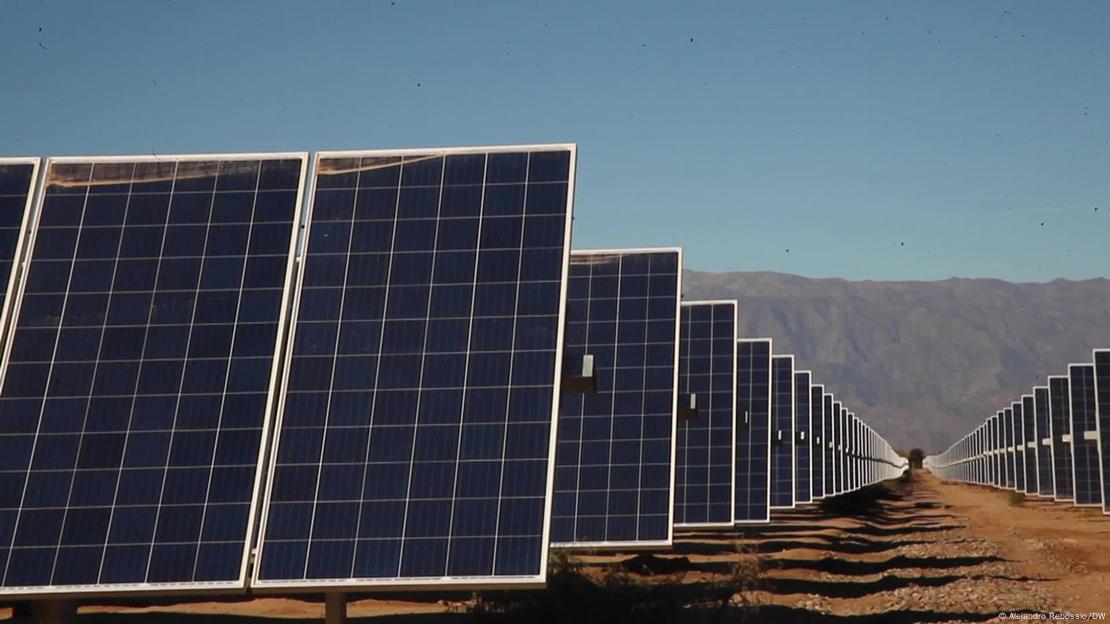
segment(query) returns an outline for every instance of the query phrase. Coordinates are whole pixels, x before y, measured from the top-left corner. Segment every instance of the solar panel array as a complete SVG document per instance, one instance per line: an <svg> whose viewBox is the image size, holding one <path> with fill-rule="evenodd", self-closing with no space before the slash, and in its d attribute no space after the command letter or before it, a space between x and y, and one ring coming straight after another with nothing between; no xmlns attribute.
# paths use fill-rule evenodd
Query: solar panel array
<svg viewBox="0 0 1110 624"><path fill-rule="evenodd" d="M101 592L310 591L533 586L544 583L549 548L667 547L676 527L722 527L769 520L771 507L794 507L901 474L907 462L786 354L773 354L771 339L739 339L737 301L681 302L681 249L569 250L576 149L571 145L338 152L303 153L50 159L40 177L38 159L0 159L0 279L9 284L0 303L0 595L77 596Z"/></svg>
<svg viewBox="0 0 1110 624"><path fill-rule="evenodd" d="M736 301L683 302L681 312L679 363L679 392L681 396L692 395L696 400L696 416L691 419L680 419L677 423L674 520L674 526L731 526L733 522L734 472L733 432L736 410L736 349L738 318L738 305Z"/></svg>
<svg viewBox="0 0 1110 624"><path fill-rule="evenodd" d="M560 408L551 540L558 546L596 547L665 546L671 544L678 370L679 305L681 254L677 249L576 252L572 255L566 346L568 357L593 354L599 374L597 393L564 396Z"/></svg>
<svg viewBox="0 0 1110 624"><path fill-rule="evenodd" d="M1070 364L1066 375L1049 376L1047 385L1037 387L959 440L942 453L925 458L926 467L944 478L1015 490L1034 496L1072 502L1076 506L1098 507L1110 515L1110 477L1106 455L1110 441L1110 349L1094 349L1091 362Z"/></svg>

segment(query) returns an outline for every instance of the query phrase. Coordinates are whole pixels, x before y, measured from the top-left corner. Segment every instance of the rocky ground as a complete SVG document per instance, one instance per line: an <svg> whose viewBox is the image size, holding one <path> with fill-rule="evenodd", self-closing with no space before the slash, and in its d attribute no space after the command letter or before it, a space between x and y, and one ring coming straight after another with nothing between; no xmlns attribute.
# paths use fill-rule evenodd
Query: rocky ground
<svg viewBox="0 0 1110 624"><path fill-rule="evenodd" d="M664 553L583 553L554 556L548 591L482 594L403 594L354 600L349 607L352 622L396 622L417 623L486 621L575 622L784 622L799 623L972 622L997 621L999 614L1110 612L1110 518L1095 510L1030 498L1022 500L997 490L941 482L926 473L910 479L876 486L856 494L776 514L770 525L736 530L679 532L673 549ZM318 601L263 598L243 601L133 606L83 605L81 622L132 624L194 622L230 624L319 621L323 607Z"/></svg>

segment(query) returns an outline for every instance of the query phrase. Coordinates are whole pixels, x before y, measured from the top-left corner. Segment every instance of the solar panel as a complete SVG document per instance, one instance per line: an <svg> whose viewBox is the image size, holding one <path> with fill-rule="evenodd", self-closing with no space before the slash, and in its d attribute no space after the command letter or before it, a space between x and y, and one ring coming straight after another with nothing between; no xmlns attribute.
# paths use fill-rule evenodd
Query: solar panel
<svg viewBox="0 0 1110 624"><path fill-rule="evenodd" d="M824 494L827 498L837 495L835 475L835 438L834 415L834 396L830 393L825 393L823 397L823 416L824 442L822 446L824 479Z"/></svg>
<svg viewBox="0 0 1110 624"><path fill-rule="evenodd" d="M1069 392L1071 403L1072 460L1074 487L1074 505L1079 506L1102 506L1102 489L1099 459L1094 365L1090 364L1071 364L1069 368Z"/></svg>
<svg viewBox="0 0 1110 624"><path fill-rule="evenodd" d="M811 451L812 433L810 393L810 383L811 375L809 371L799 371L794 374L795 418L796 429L795 442L796 455L795 464L795 489L794 498L796 503L808 503L812 501L812 474Z"/></svg>
<svg viewBox="0 0 1110 624"><path fill-rule="evenodd" d="M1099 433L1098 447L1103 491L1103 514L1110 514L1110 458L1106 457L1110 450L1110 349L1094 349L1093 354L1095 373L1095 380L1097 415L1097 426Z"/></svg>
<svg viewBox="0 0 1110 624"><path fill-rule="evenodd" d="M271 473L262 510L261 538L252 584L255 588L310 589L342 587L542 584L548 545L554 416L558 399L575 154L574 145L317 153L287 361L283 376Z"/></svg>
<svg viewBox="0 0 1110 624"><path fill-rule="evenodd" d="M859 436L860 432L859 421L853 413L849 413L849 436L848 457L850 470L849 481L851 489L858 489L860 480L859 460L859 451L860 447Z"/></svg>
<svg viewBox="0 0 1110 624"><path fill-rule="evenodd" d="M1047 386L1039 386L1034 388L1034 394L1033 398L1036 436L1035 443L1037 450L1038 495L1045 497L1053 497L1055 491L1053 473L1052 440L1051 421L1049 413L1049 390Z"/></svg>
<svg viewBox="0 0 1110 624"><path fill-rule="evenodd" d="M834 447L835 489L839 495L848 491L844 466L844 450L845 446L844 435L844 423L847 411L840 402L834 402Z"/></svg>
<svg viewBox="0 0 1110 624"><path fill-rule="evenodd" d="M1034 399L1033 395L1022 395L1020 402L1024 437L1020 443L1024 449L1025 483L1025 492L1031 494L1039 494L1037 446L1036 442L1037 436Z"/></svg>
<svg viewBox="0 0 1110 624"><path fill-rule="evenodd" d="M39 158L0 158L0 287L4 288L0 293L0 341L5 337L12 300L11 294L15 286L18 272L12 270L16 259L22 256L24 233L30 220L31 208L40 162Z"/></svg>
<svg viewBox="0 0 1110 624"><path fill-rule="evenodd" d="M679 394L696 396L697 413L693 419L680 419L677 425L674 522L676 526L732 526L735 487L734 478L733 425L736 411L736 351L738 308L737 301L683 302L681 310L679 376Z"/></svg>
<svg viewBox="0 0 1110 624"><path fill-rule="evenodd" d="M1014 437L1014 421L1012 412L1012 408L1004 408L1000 414L1003 422L1003 428L1005 453L1006 489L1017 489L1016 455Z"/></svg>
<svg viewBox="0 0 1110 624"><path fill-rule="evenodd" d="M824 498L825 492L824 449L825 445L824 410L824 385L817 384L810 387L812 416L811 449L812 485L812 499Z"/></svg>
<svg viewBox="0 0 1110 624"><path fill-rule="evenodd" d="M737 385L735 486L734 522L739 523L765 522L769 520L771 476L771 424L770 420L771 404L771 359L772 339L740 339L737 343Z"/></svg>
<svg viewBox="0 0 1110 624"><path fill-rule="evenodd" d="M1052 432L1053 457L1055 492L1054 499L1058 501L1074 501L1074 487L1071 438L1071 403L1068 376L1049 376L1048 380L1049 386L1049 410Z"/></svg>
<svg viewBox="0 0 1110 624"><path fill-rule="evenodd" d="M1015 489L1020 492L1028 492L1026 480L1027 473L1026 468L1026 455L1023 408L1021 401L1012 403L1009 412L1013 420L1013 438L1015 469Z"/></svg>
<svg viewBox="0 0 1110 624"><path fill-rule="evenodd" d="M68 158L49 159L30 244L30 258L14 309L16 321L5 355L0 406L5 424L0 440L0 541L3 545L3 592L19 594L244 587L251 534L251 519L258 486L290 281L306 155L300 154L216 156Z"/></svg>
<svg viewBox="0 0 1110 624"><path fill-rule="evenodd" d="M564 397L560 408L552 533L552 543L557 546L593 547L664 546L671 544L678 370L678 340L681 251L674 249L576 252L572 253L567 348L570 354L593 354L599 374L597 393Z"/></svg>
<svg viewBox="0 0 1110 624"><path fill-rule="evenodd" d="M771 460L771 508L794 508L795 468L795 416L793 356L773 356L772 361L772 433Z"/></svg>
<svg viewBox="0 0 1110 624"><path fill-rule="evenodd" d="M997 487L1002 487L1003 483L1001 455L999 451L1001 447L1001 433L999 420L997 416L991 416L988 420L988 442L990 450L990 470L992 477L992 483Z"/></svg>

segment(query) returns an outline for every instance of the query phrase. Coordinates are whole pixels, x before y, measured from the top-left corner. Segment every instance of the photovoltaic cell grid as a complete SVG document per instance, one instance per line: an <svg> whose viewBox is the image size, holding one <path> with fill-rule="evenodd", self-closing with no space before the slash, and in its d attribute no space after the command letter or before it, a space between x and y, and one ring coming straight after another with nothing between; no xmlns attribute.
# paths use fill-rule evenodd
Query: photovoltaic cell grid
<svg viewBox="0 0 1110 624"><path fill-rule="evenodd" d="M1072 458L1073 462L1074 500L1077 506L1102 506L1102 490L1097 438L1089 439L1088 435L1094 435L1096 431L1095 375L1093 364L1069 365L1069 391L1071 402Z"/></svg>
<svg viewBox="0 0 1110 624"><path fill-rule="evenodd" d="M827 498L837 494L835 477L836 473L835 464L835 458L834 395L825 392L823 399L823 414L824 434L822 448L824 467L824 493Z"/></svg>
<svg viewBox="0 0 1110 624"><path fill-rule="evenodd" d="M20 253L23 232L29 216L40 159L0 158L0 289L0 330L1 339L8 326L8 311L12 303L9 296L14 285L16 274L12 269L16 256Z"/></svg>
<svg viewBox="0 0 1110 624"><path fill-rule="evenodd" d="M1038 451L1036 442L1037 436L1034 397L1030 395L1022 395L1021 408L1023 423L1024 437L1022 445L1025 449L1025 474L1026 492L1032 494L1039 494Z"/></svg>
<svg viewBox="0 0 1110 624"><path fill-rule="evenodd" d="M771 444L771 508L794 508L795 468L795 416L793 356L774 356L772 360L772 421Z"/></svg>
<svg viewBox="0 0 1110 624"><path fill-rule="evenodd" d="M1074 487L1072 461L1072 445L1065 441L1065 436L1071 436L1070 397L1067 376L1049 376L1049 403L1052 434L1054 477L1055 490L1054 499L1060 501L1074 500Z"/></svg>
<svg viewBox="0 0 1110 624"><path fill-rule="evenodd" d="M375 585L538 583L546 565L551 443L556 398L574 161L573 146L543 146L528 148L318 153L288 359L284 375L272 473L263 506L260 551L252 585L270 588Z"/></svg>
<svg viewBox="0 0 1110 624"><path fill-rule="evenodd" d="M795 415L796 432L795 439L795 470L796 474L794 499L798 503L807 503L812 501L812 472L811 453L812 431L810 401L810 372L796 372L794 377Z"/></svg>
<svg viewBox="0 0 1110 624"><path fill-rule="evenodd" d="M772 341L768 339L757 340L743 339L737 342L737 382L735 488L734 521L738 523L753 522L767 522L769 518L770 495L771 427L770 417L771 405L771 359Z"/></svg>
<svg viewBox="0 0 1110 624"><path fill-rule="evenodd" d="M1103 494L1103 510L1104 514L1110 514L1110 457L1106 457L1110 450L1110 349L1096 349L1093 351L1094 361L1097 409L1098 413L1099 447Z"/></svg>
<svg viewBox="0 0 1110 624"><path fill-rule="evenodd" d="M683 303L681 311L679 370L679 394L695 394L697 402L697 417L692 420L678 420L676 437L675 500L674 525L732 525L734 482L733 423L735 418L737 314L738 307L736 301Z"/></svg>
<svg viewBox="0 0 1110 624"><path fill-rule="evenodd" d="M1035 387L1034 392L1034 407L1037 435L1036 443L1038 451L1037 459L1038 481L1038 495L1051 498L1054 494L1052 446L1051 440L1052 432L1050 427L1049 402L1049 391L1047 387Z"/></svg>
<svg viewBox="0 0 1110 624"><path fill-rule="evenodd" d="M1018 489L1017 464L1015 448L1015 437L1013 412L1012 408L1004 408L1001 413L1003 424L1005 451L1006 487L1010 489Z"/></svg>
<svg viewBox="0 0 1110 624"><path fill-rule="evenodd" d="M840 402L833 402L833 438L834 490L839 495L847 490L846 485L844 471L844 455L843 451L844 445L844 431L843 422L846 413Z"/></svg>
<svg viewBox="0 0 1110 624"><path fill-rule="evenodd" d="M678 339L681 254L678 249L583 252L572 253L566 349L570 358L593 353L598 377L597 393L563 396L559 414L552 538L557 546L588 546L669 545L671 541L678 364Z"/></svg>
<svg viewBox="0 0 1110 624"><path fill-rule="evenodd" d="M1018 492L1027 492L1026 471L1026 454L1024 426L1023 407L1021 402L1013 402L1009 411L1013 424L1013 436L1015 471L1015 487Z"/></svg>
<svg viewBox="0 0 1110 624"><path fill-rule="evenodd" d="M146 590L243 586L254 503L292 259L305 158L304 154L262 156L59 159L49 161L26 277L22 281L15 328L6 355L0 404L4 425L0 441L0 538L3 560L3 587L7 593L104 591L141 585Z"/></svg>
<svg viewBox="0 0 1110 624"><path fill-rule="evenodd" d="M810 398L812 414L811 449L811 464L812 498L823 498L825 494L824 449L824 385L812 385L810 391Z"/></svg>

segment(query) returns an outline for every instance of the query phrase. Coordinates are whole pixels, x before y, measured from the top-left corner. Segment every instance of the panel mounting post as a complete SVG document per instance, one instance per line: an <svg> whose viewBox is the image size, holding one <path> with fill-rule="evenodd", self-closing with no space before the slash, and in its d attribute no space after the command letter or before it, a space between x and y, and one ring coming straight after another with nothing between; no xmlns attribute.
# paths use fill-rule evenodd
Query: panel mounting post
<svg viewBox="0 0 1110 624"><path fill-rule="evenodd" d="M43 601L32 601L31 606L31 613L36 624L75 624L77 620L77 602L73 600L45 600Z"/></svg>
<svg viewBox="0 0 1110 624"><path fill-rule="evenodd" d="M325 624L346 624L347 618L347 602L345 593L333 592L325 594Z"/></svg>

